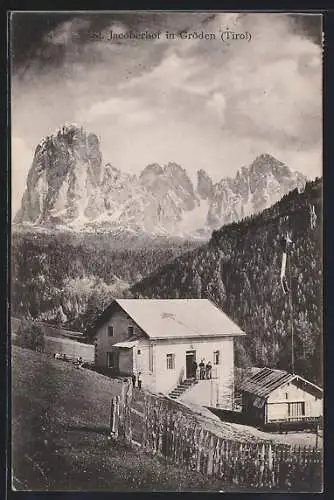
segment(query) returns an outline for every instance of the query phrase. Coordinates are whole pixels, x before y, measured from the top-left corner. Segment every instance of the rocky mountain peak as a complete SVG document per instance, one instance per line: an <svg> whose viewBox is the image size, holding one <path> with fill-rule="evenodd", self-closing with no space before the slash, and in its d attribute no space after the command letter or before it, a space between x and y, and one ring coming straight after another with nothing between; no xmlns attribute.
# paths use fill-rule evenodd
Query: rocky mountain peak
<svg viewBox="0 0 334 500"><path fill-rule="evenodd" d="M107 163L104 167L102 183L103 185L107 183L110 184L114 184L118 182L121 177L121 175L122 175L120 170L109 163Z"/></svg>
<svg viewBox="0 0 334 500"><path fill-rule="evenodd" d="M20 221L40 222L42 223L50 221L55 217L57 219L60 211L63 219L70 219L84 214L86 202L92 190L98 186L100 182L102 157L97 136L74 124L65 124L53 134L44 138L36 148L32 164L27 177L27 188L23 196L21 208L16 219Z"/></svg>
<svg viewBox="0 0 334 500"><path fill-rule="evenodd" d="M164 170L162 166L161 165L157 163L153 163L146 166L141 173L139 177L140 182L145 186L148 187L152 186L156 181L158 176L160 176L164 174Z"/></svg>
<svg viewBox="0 0 334 500"><path fill-rule="evenodd" d="M211 228L218 228L225 224L237 221L251 214L257 213L275 203L291 190L300 185L306 183L306 178L301 174L294 172L286 165L269 154L261 154L254 160L248 168L244 166L239 170L234 178L225 178L213 186L211 201L208 216L208 222Z"/></svg>
<svg viewBox="0 0 334 500"><path fill-rule="evenodd" d="M44 138L37 147L27 179L27 187L22 200L22 204L15 221L54 226L58 224L73 229L109 228L115 230L142 231L152 233L161 232L172 235L188 235L187 230L209 235L212 230L269 207L289 191L305 183L305 178L268 154L259 155L249 167L241 167L234 178L226 177L215 184L205 170L198 170L196 190L184 167L175 162L170 162L165 165L154 163L147 165L138 177L123 172L111 163L102 164L102 156L98 137L77 124L66 123L52 134Z"/></svg>
<svg viewBox="0 0 334 500"><path fill-rule="evenodd" d="M213 188L213 182L209 175L202 169L197 172L197 192L200 197L204 200L208 199L212 196Z"/></svg>
<svg viewBox="0 0 334 500"><path fill-rule="evenodd" d="M249 168L249 175L255 176L264 175L268 175L269 172L276 177L282 177L287 175L288 177L291 173L291 171L286 165L269 154L262 154L256 158L252 163Z"/></svg>

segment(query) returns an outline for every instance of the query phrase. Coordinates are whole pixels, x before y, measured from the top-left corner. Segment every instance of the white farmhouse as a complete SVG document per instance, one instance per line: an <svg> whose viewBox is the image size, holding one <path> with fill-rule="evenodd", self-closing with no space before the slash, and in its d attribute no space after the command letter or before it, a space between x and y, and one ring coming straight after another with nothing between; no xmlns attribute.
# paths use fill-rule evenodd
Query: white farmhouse
<svg viewBox="0 0 334 500"><path fill-rule="evenodd" d="M95 342L95 366L118 375L128 376L141 374L143 387L157 393L161 393L207 406L231 408L234 388L234 338L246 335L231 319L207 299L121 299L114 300L98 319L94 328ZM202 361L206 365L209 361L213 367L204 380L199 380L199 366ZM197 362L197 374L193 373Z"/></svg>

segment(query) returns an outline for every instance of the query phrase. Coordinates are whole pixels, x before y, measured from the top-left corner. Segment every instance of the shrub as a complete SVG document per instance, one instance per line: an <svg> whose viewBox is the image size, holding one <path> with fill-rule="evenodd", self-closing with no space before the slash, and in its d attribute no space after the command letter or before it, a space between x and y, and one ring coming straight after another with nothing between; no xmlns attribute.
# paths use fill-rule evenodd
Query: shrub
<svg viewBox="0 0 334 500"><path fill-rule="evenodd" d="M40 325L32 321L24 320L19 327L15 341L15 343L21 347L27 348L35 351L42 352L44 351L45 343L44 333Z"/></svg>

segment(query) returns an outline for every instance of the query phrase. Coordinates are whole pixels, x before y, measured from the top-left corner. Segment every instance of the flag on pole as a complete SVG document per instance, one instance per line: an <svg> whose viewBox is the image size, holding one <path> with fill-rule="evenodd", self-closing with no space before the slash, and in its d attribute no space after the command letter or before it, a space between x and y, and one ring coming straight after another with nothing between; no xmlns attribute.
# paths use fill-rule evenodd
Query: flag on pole
<svg viewBox="0 0 334 500"><path fill-rule="evenodd" d="M315 214L315 209L314 205L310 205L310 225L311 229L314 229L316 225L317 217L316 212Z"/></svg>
<svg viewBox="0 0 334 500"><path fill-rule="evenodd" d="M281 244L283 252L282 259L281 272L280 276L281 284L284 294L288 293L289 290L286 278L286 271L287 255L289 251L290 245L292 242L288 233L287 232L286 236L281 239Z"/></svg>

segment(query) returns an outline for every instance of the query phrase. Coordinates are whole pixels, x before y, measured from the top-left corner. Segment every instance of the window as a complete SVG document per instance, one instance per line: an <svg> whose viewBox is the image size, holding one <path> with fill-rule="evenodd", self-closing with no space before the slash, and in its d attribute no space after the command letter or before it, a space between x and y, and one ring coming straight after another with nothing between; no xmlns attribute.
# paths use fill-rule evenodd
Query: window
<svg viewBox="0 0 334 500"><path fill-rule="evenodd" d="M133 326L129 326L128 329L128 335L129 337L133 336L134 332L134 328Z"/></svg>
<svg viewBox="0 0 334 500"><path fill-rule="evenodd" d="M213 358L214 364L215 365L219 365L220 363L220 351L215 351L214 354Z"/></svg>
<svg viewBox="0 0 334 500"><path fill-rule="evenodd" d="M137 354L140 355L141 354L141 350L139 349L138 348Z"/></svg>
<svg viewBox="0 0 334 500"><path fill-rule="evenodd" d="M113 337L114 335L114 330L113 326L108 326L108 335L109 337Z"/></svg>
<svg viewBox="0 0 334 500"><path fill-rule="evenodd" d="M115 368L116 366L116 352L114 351L107 353L107 364L108 368Z"/></svg>
<svg viewBox="0 0 334 500"><path fill-rule="evenodd" d="M167 365L167 369L175 369L175 354L168 354L166 355Z"/></svg>
<svg viewBox="0 0 334 500"><path fill-rule="evenodd" d="M288 393L285 393L285 398L288 399Z"/></svg>
<svg viewBox="0 0 334 500"><path fill-rule="evenodd" d="M289 403L288 406L288 416L291 417L300 417L305 415L305 403L303 402L296 402L294 403Z"/></svg>

